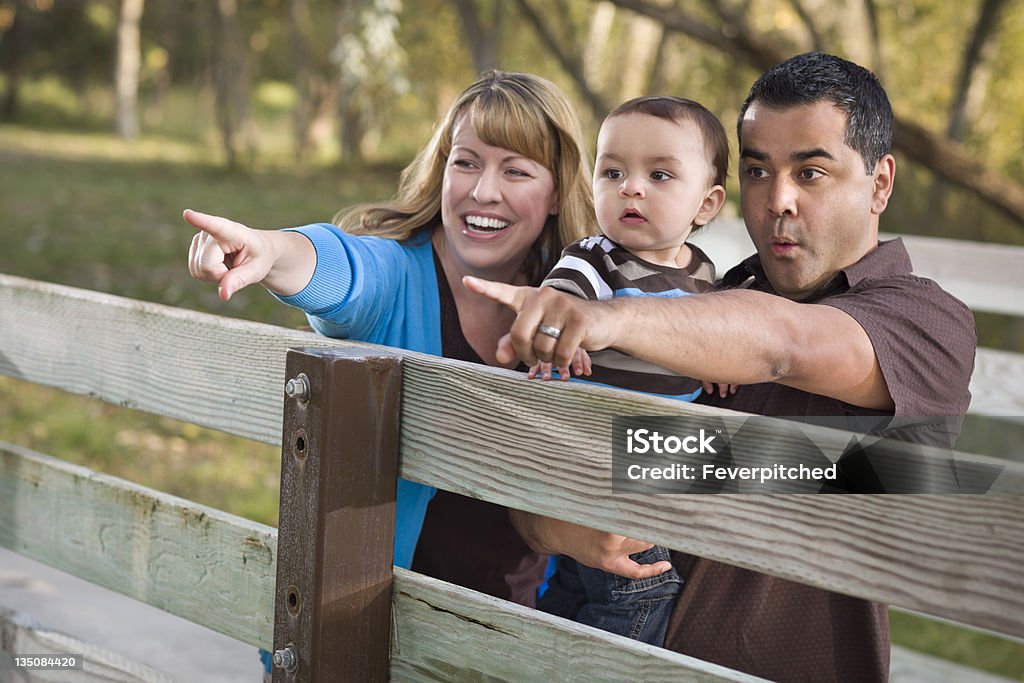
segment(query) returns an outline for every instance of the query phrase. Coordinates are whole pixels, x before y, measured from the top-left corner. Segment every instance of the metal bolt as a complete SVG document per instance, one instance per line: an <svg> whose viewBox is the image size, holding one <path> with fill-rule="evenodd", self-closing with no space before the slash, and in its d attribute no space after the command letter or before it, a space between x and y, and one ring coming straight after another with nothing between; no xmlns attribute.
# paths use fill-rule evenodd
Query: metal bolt
<svg viewBox="0 0 1024 683"><path fill-rule="evenodd" d="M273 657L273 663L275 667L282 668L289 674L294 674L298 667L298 657L294 645L288 644L285 648L274 652Z"/></svg>
<svg viewBox="0 0 1024 683"><path fill-rule="evenodd" d="M300 373L297 377L288 380L285 387L285 394L290 398L305 402L309 400L311 391L310 383L308 378L304 373Z"/></svg>

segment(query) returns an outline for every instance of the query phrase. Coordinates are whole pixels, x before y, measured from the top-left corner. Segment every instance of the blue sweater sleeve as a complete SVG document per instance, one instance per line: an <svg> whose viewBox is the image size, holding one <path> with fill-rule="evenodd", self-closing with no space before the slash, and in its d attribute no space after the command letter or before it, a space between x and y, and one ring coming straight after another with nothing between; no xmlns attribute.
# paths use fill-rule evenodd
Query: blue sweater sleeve
<svg viewBox="0 0 1024 683"><path fill-rule="evenodd" d="M312 279L303 290L289 297L279 297L284 303L303 308L313 329L326 336L364 341L437 355L442 355L439 300L430 234L427 230L403 241L373 237L349 235L334 225L318 224L295 229L312 241L317 254L317 264Z"/></svg>
<svg viewBox="0 0 1024 683"><path fill-rule="evenodd" d="M384 343L392 324L392 314L401 314L400 292L408 277L408 259L399 242L387 239L351 236L332 225L318 224L295 229L311 241L317 253L317 265L312 278L303 290L289 297L278 297L285 303L305 310L313 329L326 336Z"/></svg>

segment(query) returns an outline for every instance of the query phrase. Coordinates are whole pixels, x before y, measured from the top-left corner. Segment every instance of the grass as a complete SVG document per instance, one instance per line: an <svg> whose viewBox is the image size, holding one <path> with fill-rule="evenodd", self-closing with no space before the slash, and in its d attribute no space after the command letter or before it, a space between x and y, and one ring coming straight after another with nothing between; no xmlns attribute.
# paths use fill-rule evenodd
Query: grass
<svg viewBox="0 0 1024 683"><path fill-rule="evenodd" d="M228 172L219 166L220 155L208 130L194 128L205 119L178 96L175 115L134 143L122 142L103 130L101 117L87 116L49 84L41 100L26 92L26 110L42 112L16 125L0 125L0 205L4 210L0 228L0 272L290 327L304 326L304 318L257 287L242 291L228 303L220 302L212 286L191 281L184 262L192 232L179 216L186 206L225 215L255 227L279 227L331 219L337 209L353 202L387 196L394 189L394 171L341 170L317 165L300 169L283 164L280 127L288 125L270 108L259 116L263 126L276 126L276 147L246 172ZM278 448L0 377L0 438L267 524L277 524L279 457ZM898 611L892 615L893 643L1024 681L1024 645ZM44 104L55 101L62 107L43 116ZM101 95L92 94L90 102L103 102Z"/></svg>
<svg viewBox="0 0 1024 683"><path fill-rule="evenodd" d="M890 609L890 630L893 644L1016 680L1024 680L1024 644L993 635L933 620L925 617Z"/></svg>

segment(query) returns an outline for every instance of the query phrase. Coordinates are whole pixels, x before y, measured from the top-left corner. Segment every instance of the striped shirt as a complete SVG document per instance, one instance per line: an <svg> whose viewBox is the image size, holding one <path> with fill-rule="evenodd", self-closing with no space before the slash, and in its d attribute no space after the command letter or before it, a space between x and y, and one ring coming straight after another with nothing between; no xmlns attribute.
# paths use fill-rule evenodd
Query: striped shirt
<svg viewBox="0 0 1024 683"><path fill-rule="evenodd" d="M588 300L603 300L622 297L652 297L676 298L712 290L714 281L714 266L706 254L694 245L688 245L693 253L690 263L684 269L650 263L639 258L606 237L598 235L586 238L565 248L559 261L542 284ZM648 393L666 395L685 400L692 400L699 395L701 386L698 380L682 376L672 371L611 349L591 353L593 370L590 381Z"/></svg>

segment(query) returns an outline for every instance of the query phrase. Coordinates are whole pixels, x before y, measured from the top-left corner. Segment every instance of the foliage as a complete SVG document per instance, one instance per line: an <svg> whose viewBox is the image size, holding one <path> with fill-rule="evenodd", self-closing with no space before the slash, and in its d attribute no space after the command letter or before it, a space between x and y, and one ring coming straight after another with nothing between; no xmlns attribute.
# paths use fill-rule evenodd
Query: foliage
<svg viewBox="0 0 1024 683"><path fill-rule="evenodd" d="M397 162L408 158L440 111L474 74L465 34L450 0L422 0L404 5L391 0L304 0L310 19L300 27L311 71L358 101L364 128L380 143L370 160ZM609 105L637 92L654 89L683 94L704 101L732 127L739 101L757 72L725 51L679 33L663 32L653 22L617 5L634 3L560 0L544 8L535 0L523 0L507 5L494 40L500 45L500 67L540 72L584 100L575 82L516 7L530 6L543 17L560 16L549 27L565 50L582 58L591 85ZM819 45L867 64L876 61L897 110L932 131L945 131L963 53L970 38L981 2L948 3L937 0L888 0L834 3L757 0L743 3L742 23L759 37L795 51ZM0 0L0 9L19 8L31 40L23 51L21 71L29 77L47 74L71 86L77 97L111 78L111 47L117 16L117 0L78 0L74 2ZM1007 3L991 41L979 114L972 122L965 142L975 157L1020 183L1024 178L1024 161L1018 152L1024 143L1019 111L1024 101L1024 3ZM211 46L217 39L206 18L208 0L148 3L142 21L143 54L142 95L146 99L149 128L166 117L163 94L171 84L191 88L209 101ZM1024 232L959 190L944 189L936 199L930 175L914 172L902 175L889 220L900 231L954 236L959 226L968 224L991 240L1024 242ZM239 17L253 82L294 83L296 70L290 9L295 0L254 0L240 4ZM694 21L713 28L738 4L717 0L676 5ZM337 135L317 135L318 158L339 158ZM878 41L873 40L863 9L876 8ZM584 116L591 136L602 112ZM320 117L321 129L337 128L337 117ZM0 17L0 54L4 53L7 27ZM484 11L494 0L470 0ZM274 148L287 149L290 144L277 141Z"/></svg>
<svg viewBox="0 0 1024 683"><path fill-rule="evenodd" d="M362 0L347 3L348 15L346 19L351 25L338 40L330 54L331 61L339 67L341 93L349 112L354 119L351 123L361 129L369 127L375 119L386 120L390 113L390 100L408 93L409 83L404 73L406 55L396 36L399 25L398 14L402 8L401 0Z"/></svg>

